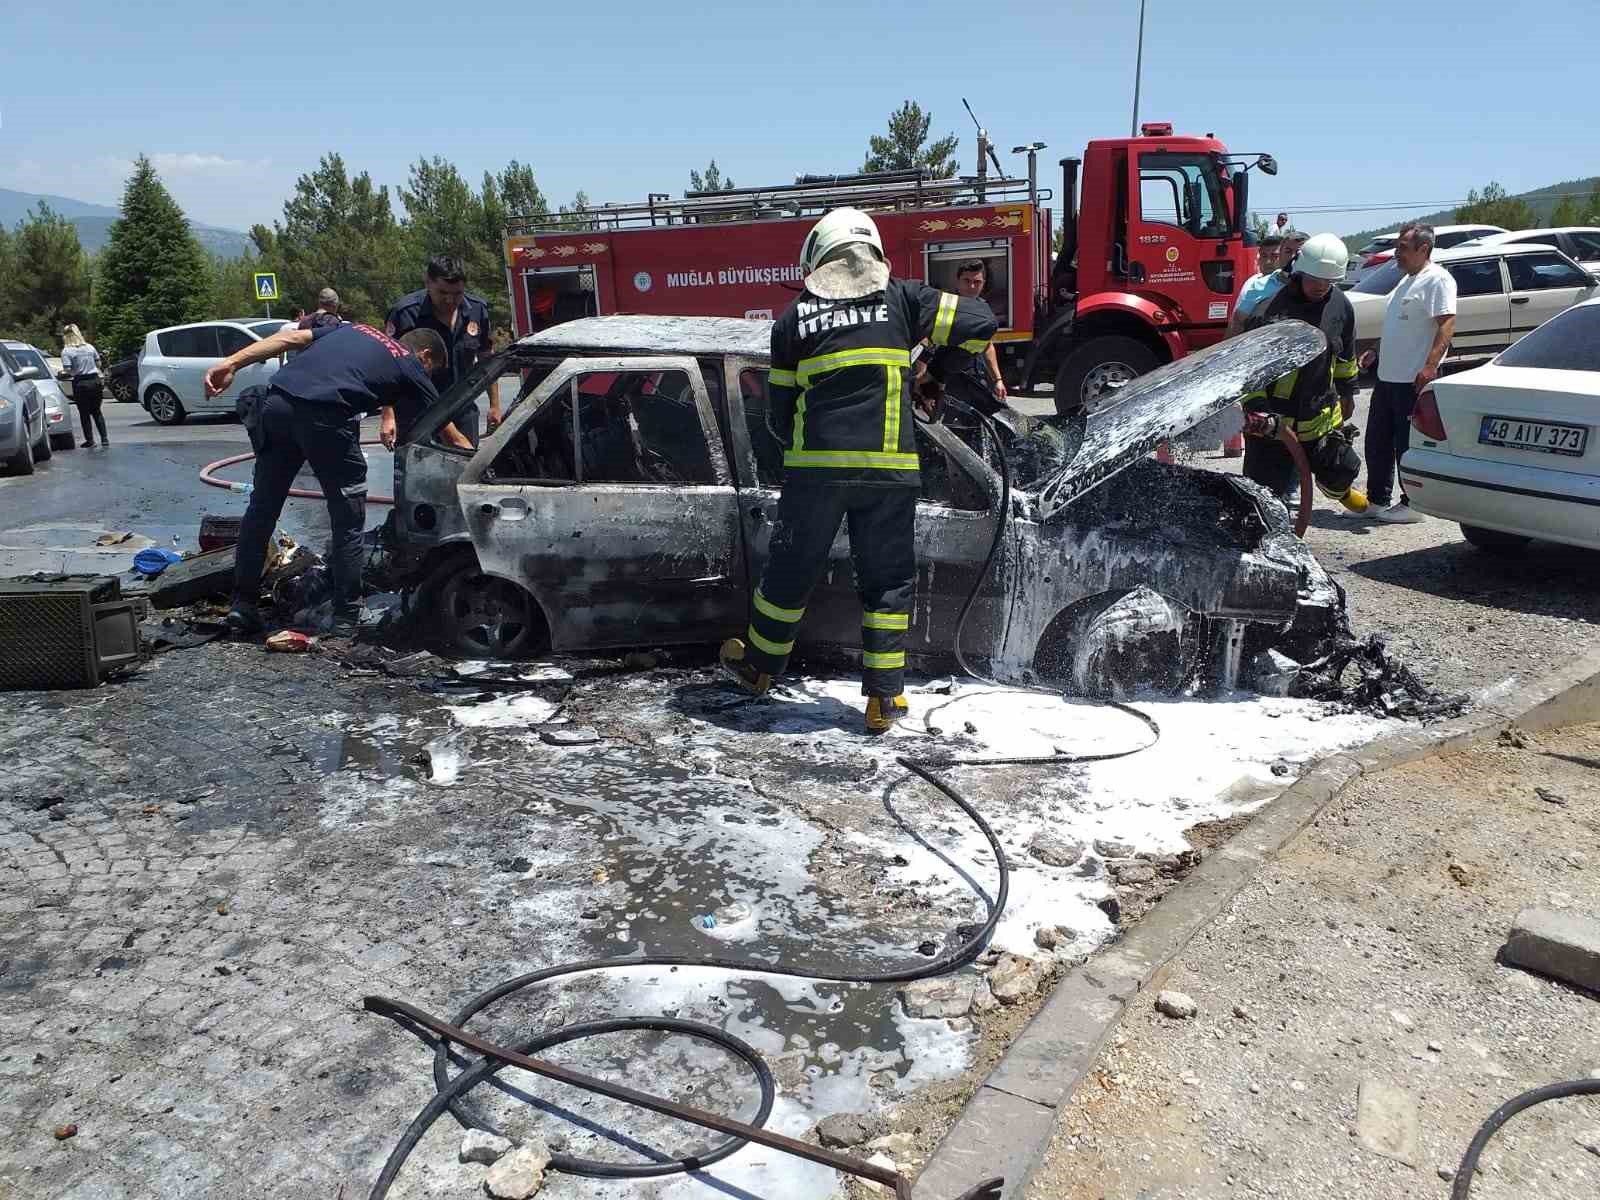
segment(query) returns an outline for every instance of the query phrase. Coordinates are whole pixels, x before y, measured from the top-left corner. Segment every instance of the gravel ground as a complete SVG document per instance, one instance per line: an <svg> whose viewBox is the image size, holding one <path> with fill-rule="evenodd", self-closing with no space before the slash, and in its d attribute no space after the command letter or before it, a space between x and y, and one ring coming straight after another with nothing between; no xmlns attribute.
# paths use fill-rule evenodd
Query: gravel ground
<svg viewBox="0 0 1600 1200"><path fill-rule="evenodd" d="M1427 760L1362 780L1334 804L1137 1000L1099 1065L1068 1106L1029 1200L1166 1200L1239 1194L1379 1200L1448 1195L1448 1179L1477 1126L1499 1103L1529 1088L1600 1069L1600 998L1496 963L1514 913L1532 903L1593 914L1600 901L1600 725L1589 725ZM1600 1099L1551 1102L1516 1117L1490 1144L1473 1187L1473 1200L1578 1200L1600 1194L1600 1157L1584 1147L1600 1137ZM1356 1140L1357 1088L1371 1079L1408 1091L1420 1117L1420 1153L1412 1166L1364 1149ZM1153 1010L1160 989L1180 990L1199 1002L1196 1018L1176 1021ZM1535 794L1534 781L1566 802L1550 803Z"/></svg>

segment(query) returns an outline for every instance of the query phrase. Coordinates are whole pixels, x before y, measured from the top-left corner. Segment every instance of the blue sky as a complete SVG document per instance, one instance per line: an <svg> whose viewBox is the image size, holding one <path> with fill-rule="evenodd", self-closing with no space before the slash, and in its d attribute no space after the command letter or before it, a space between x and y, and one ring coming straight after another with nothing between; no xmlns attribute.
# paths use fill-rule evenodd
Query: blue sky
<svg viewBox="0 0 1600 1200"><path fill-rule="evenodd" d="M514 157L531 163L553 203L583 188L596 200L632 200L687 187L687 172L712 157L741 184L788 182L797 171L854 170L891 109L910 96L934 112L936 133L958 132L963 170L974 167L972 127L959 101L968 97L1003 151L1032 139L1048 142L1046 180L1091 137L1118 136L1129 128L1138 0L1055 3L723 3L510 4L251 4L10 0L5 24L6 68L0 75L0 186L115 203L131 157L148 152L192 219L238 228L277 216L295 178L331 149L382 183L399 184L418 155L445 154L472 179ZM1271 150L1282 164L1277 179L1253 178L1252 208L1293 211L1298 226L1348 231L1398 219L1403 209L1301 215L1302 206L1419 203L1426 212L1493 178L1515 191L1600 172L1592 3L1554 0L1524 9L1460 0L1449 8L1358 2L1315 6L1148 0L1142 115L1197 134L1213 130L1236 151Z"/></svg>

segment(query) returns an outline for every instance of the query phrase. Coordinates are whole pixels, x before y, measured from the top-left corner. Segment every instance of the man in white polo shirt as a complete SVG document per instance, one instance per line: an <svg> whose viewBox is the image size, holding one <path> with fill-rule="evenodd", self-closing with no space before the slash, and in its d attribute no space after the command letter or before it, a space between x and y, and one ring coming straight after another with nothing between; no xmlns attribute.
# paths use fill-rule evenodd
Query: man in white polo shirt
<svg viewBox="0 0 1600 1200"><path fill-rule="evenodd" d="M1436 235L1430 225L1410 223L1401 228L1394 250L1395 259L1405 273L1389 298L1377 358L1377 381L1371 397L1365 440L1369 510L1378 520L1390 523L1416 523L1424 518L1411 508L1403 487L1398 503L1389 504L1397 468L1409 445L1410 419L1418 394L1434 380L1453 335L1457 304L1457 285L1452 275L1430 259ZM1372 351L1366 352L1362 366L1371 366Z"/></svg>

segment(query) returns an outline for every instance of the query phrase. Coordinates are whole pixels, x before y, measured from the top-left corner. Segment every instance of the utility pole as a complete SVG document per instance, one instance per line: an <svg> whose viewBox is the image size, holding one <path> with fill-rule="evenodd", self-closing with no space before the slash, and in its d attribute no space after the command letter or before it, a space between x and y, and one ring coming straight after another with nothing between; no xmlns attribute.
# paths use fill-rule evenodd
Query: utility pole
<svg viewBox="0 0 1600 1200"><path fill-rule="evenodd" d="M1142 55L1146 0L1140 0L1138 36L1136 58L1135 84L1133 102L1132 127L1129 136L1137 138L1139 131L1139 118L1140 88L1142 73Z"/></svg>

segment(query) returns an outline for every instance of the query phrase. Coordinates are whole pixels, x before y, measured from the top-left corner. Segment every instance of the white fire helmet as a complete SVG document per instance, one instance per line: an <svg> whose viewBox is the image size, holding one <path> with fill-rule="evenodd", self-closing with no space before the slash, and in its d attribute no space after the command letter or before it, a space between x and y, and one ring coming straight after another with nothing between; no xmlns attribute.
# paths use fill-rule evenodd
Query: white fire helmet
<svg viewBox="0 0 1600 1200"><path fill-rule="evenodd" d="M1345 276L1350 254L1342 238L1330 233L1320 233L1309 238L1300 249L1292 264L1292 271L1297 274L1304 274L1329 282L1336 282Z"/></svg>
<svg viewBox="0 0 1600 1200"><path fill-rule="evenodd" d="M881 238L875 222L865 212L851 207L841 207L828 212L813 227L807 235L801 250L799 264L807 276L815 271L834 250L849 244L865 244L871 246L880 261L885 259Z"/></svg>

